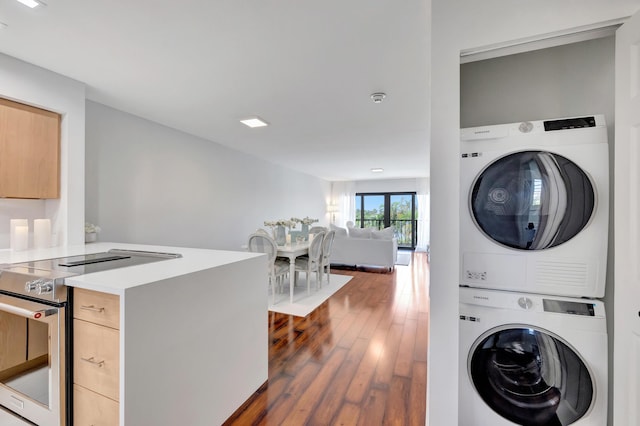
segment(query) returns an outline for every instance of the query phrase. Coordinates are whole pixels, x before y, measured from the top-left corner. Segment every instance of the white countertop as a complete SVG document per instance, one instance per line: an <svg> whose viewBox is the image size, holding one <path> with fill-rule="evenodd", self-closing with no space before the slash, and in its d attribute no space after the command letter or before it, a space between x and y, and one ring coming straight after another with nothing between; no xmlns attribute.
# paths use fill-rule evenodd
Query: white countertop
<svg viewBox="0 0 640 426"><path fill-rule="evenodd" d="M255 253L178 247L132 244L101 242L75 246L57 247L45 249L21 251L0 250L0 264L15 263L94 253L105 252L113 248L171 253L180 253L182 257L168 260L75 276L65 280L66 285L122 295L126 289L233 263L263 255Z"/></svg>

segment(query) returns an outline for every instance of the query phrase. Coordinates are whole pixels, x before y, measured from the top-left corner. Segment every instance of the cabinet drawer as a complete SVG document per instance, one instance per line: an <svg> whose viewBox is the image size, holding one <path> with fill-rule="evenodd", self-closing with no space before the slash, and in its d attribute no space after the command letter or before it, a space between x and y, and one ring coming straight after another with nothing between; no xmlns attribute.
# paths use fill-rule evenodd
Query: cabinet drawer
<svg viewBox="0 0 640 426"><path fill-rule="evenodd" d="M75 319L74 324L74 382L82 386L119 402L119 331L114 329Z"/></svg>
<svg viewBox="0 0 640 426"><path fill-rule="evenodd" d="M74 306L73 304L74 318L80 319L113 328L119 329L120 306L119 296L110 294L77 288L74 291Z"/></svg>
<svg viewBox="0 0 640 426"><path fill-rule="evenodd" d="M89 390L79 385L74 385L74 406L73 410L74 414L74 426L117 426L119 423L119 403Z"/></svg>

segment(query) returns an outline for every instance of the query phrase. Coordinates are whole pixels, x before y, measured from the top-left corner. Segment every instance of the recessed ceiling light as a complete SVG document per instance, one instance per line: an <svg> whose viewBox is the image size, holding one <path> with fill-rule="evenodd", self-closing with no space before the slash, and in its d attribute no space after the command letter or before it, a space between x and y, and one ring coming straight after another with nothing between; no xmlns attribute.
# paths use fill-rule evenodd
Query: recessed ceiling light
<svg viewBox="0 0 640 426"><path fill-rule="evenodd" d="M384 171L384 169L382 168L371 168L371 172L374 173L380 173Z"/></svg>
<svg viewBox="0 0 640 426"><path fill-rule="evenodd" d="M258 117L253 117L249 118L240 120L240 122L251 128L262 127L268 126L270 124Z"/></svg>
<svg viewBox="0 0 640 426"><path fill-rule="evenodd" d="M47 5L45 3L39 0L16 0L19 2L28 7L33 8L34 8L41 5L43 6Z"/></svg>

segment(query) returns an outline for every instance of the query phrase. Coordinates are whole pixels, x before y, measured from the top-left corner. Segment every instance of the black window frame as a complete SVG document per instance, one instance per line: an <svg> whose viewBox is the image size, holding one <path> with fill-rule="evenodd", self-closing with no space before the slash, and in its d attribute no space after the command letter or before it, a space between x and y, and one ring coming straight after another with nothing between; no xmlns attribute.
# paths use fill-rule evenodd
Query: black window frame
<svg viewBox="0 0 640 426"><path fill-rule="evenodd" d="M417 243L417 229L418 223L416 215L417 213L417 193L414 191L402 191L398 192L359 192L355 194L356 214L359 209L360 217L356 217L356 221L355 226L359 226L362 229L365 221L364 214L364 202L366 196L384 196L384 213L381 227L378 223L378 229L385 228L391 226L391 200L392 196L411 196L411 242L407 244L398 240L398 248L415 250Z"/></svg>

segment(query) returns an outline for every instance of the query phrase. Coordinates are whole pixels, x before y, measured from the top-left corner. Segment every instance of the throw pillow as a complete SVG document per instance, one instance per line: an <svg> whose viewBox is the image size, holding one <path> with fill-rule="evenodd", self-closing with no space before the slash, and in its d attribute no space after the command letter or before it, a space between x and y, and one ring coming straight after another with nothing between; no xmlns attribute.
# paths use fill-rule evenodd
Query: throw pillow
<svg viewBox="0 0 640 426"><path fill-rule="evenodd" d="M392 227L388 227L381 230L373 230L371 236L371 238L376 239L382 239L389 240L393 239L394 235L394 228Z"/></svg>
<svg viewBox="0 0 640 426"><path fill-rule="evenodd" d="M335 231L335 236L347 236L347 229L336 226L332 224L330 224L330 229L334 231Z"/></svg>
<svg viewBox="0 0 640 426"><path fill-rule="evenodd" d="M350 237L361 238L371 238L372 228L355 228L355 227L349 229L349 235Z"/></svg>

